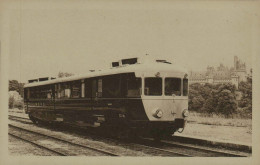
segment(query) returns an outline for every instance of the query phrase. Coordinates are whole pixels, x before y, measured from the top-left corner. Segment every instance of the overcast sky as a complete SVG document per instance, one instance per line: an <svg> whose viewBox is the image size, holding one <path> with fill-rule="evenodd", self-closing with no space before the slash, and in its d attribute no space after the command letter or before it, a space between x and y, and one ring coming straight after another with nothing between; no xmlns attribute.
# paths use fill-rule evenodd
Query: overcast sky
<svg viewBox="0 0 260 165"><path fill-rule="evenodd" d="M14 10L9 13L9 24L10 34L9 42L10 46L9 53L9 79L16 79L25 83L28 79L46 76L56 76L59 71L75 73L76 74L86 72L91 69L108 68L111 61L129 57L139 57L148 54L153 57L165 58L193 70L205 70L207 66L218 66L220 62L228 66L233 66L233 59L236 54L242 61L246 62L247 68L251 68L253 17L249 7L243 3L198 3L194 4L188 3L178 3L167 1L144 3L136 3L128 1L121 3L114 1L107 2L65 1L56 1L55 3L51 1L17 1L14 5Z"/></svg>

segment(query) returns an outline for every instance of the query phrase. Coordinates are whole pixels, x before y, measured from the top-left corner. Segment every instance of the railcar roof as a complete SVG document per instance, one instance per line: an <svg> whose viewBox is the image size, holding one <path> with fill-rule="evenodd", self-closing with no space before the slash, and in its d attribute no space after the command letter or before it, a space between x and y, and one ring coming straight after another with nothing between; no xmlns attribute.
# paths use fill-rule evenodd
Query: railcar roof
<svg viewBox="0 0 260 165"><path fill-rule="evenodd" d="M187 73L189 72L185 69L180 67L175 64L170 64L155 62L151 63L145 63L139 64L127 65L119 67L116 67L104 70L98 71L93 72L87 71L88 73L77 75L76 75L69 77L59 78L45 81L30 83L27 84L23 87L31 87L45 85L58 83L65 82L73 81L87 78L103 76L116 74L129 73L135 73L154 72L163 72L182 73Z"/></svg>

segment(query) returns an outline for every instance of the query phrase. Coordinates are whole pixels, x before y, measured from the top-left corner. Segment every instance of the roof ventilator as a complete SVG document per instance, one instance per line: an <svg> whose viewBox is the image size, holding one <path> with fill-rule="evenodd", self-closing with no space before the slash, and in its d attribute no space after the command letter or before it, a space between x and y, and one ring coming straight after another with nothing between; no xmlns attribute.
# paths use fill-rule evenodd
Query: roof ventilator
<svg viewBox="0 0 260 165"><path fill-rule="evenodd" d="M129 59L124 59L117 61L111 63L111 68L114 68L121 67L129 65L138 64L139 63L139 59L137 58L127 58Z"/></svg>

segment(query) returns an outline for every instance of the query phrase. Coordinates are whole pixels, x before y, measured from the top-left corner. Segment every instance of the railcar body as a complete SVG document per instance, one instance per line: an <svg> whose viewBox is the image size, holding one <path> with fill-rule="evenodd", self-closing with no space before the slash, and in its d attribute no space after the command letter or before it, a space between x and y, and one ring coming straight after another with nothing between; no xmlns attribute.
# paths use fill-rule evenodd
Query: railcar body
<svg viewBox="0 0 260 165"><path fill-rule="evenodd" d="M89 72L84 75L55 79L40 82L26 83L24 93L25 99L25 111L33 122L43 121L48 122L56 122L73 124L81 126L105 128L111 127L116 129L127 130L133 130L139 133L153 133L170 135L180 128L184 128L188 113L188 81L187 72L164 60L157 60L140 63L137 60L124 65L123 60L117 63L112 63L113 68L103 71Z"/></svg>

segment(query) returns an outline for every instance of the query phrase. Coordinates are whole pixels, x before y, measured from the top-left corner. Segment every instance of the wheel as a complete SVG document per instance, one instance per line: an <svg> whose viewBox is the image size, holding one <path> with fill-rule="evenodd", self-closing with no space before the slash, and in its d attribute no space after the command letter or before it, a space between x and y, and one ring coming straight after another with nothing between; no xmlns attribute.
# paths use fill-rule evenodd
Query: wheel
<svg viewBox="0 0 260 165"><path fill-rule="evenodd" d="M159 143L161 141L162 137L162 136L158 134L159 135L155 135L154 138L154 142Z"/></svg>
<svg viewBox="0 0 260 165"><path fill-rule="evenodd" d="M30 114L29 113L29 118L34 124L38 125L39 123L38 119L37 119Z"/></svg>
<svg viewBox="0 0 260 165"><path fill-rule="evenodd" d="M152 138L153 138L155 142L160 142L162 138L162 135L161 130L157 129L152 129L151 132Z"/></svg>

